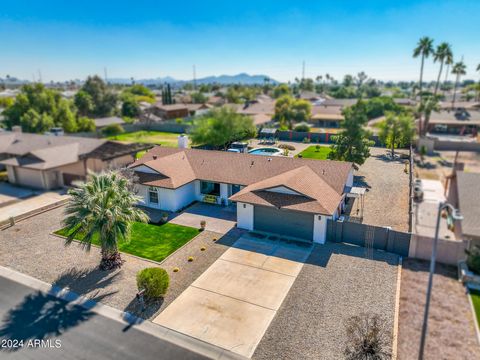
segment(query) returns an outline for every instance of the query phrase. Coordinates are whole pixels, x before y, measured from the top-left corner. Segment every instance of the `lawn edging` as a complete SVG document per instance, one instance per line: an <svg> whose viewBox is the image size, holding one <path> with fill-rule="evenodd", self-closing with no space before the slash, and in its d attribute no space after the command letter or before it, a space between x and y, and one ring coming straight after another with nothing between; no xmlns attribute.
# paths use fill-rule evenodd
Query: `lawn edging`
<svg viewBox="0 0 480 360"><path fill-rule="evenodd" d="M472 298L471 289L467 287L467 295L468 299L471 309L473 317L474 325L476 332L478 344L480 345L480 325L477 316L475 308L473 302Z"/></svg>
<svg viewBox="0 0 480 360"><path fill-rule="evenodd" d="M397 359L398 349L398 340L399 318L400 297L401 285L401 274L402 270L403 258L399 257L397 268L397 278L396 291L395 302L394 325L393 331L392 354L392 359Z"/></svg>

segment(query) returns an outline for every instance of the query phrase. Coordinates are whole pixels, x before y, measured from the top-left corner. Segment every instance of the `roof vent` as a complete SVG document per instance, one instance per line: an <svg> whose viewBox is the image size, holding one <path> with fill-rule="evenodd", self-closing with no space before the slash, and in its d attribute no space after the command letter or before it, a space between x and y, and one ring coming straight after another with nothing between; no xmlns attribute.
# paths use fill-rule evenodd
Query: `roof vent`
<svg viewBox="0 0 480 360"><path fill-rule="evenodd" d="M153 159L156 160L157 159L157 155L153 155Z"/></svg>
<svg viewBox="0 0 480 360"><path fill-rule="evenodd" d="M254 161L252 159L250 167L251 166L255 165L254 164Z"/></svg>
<svg viewBox="0 0 480 360"><path fill-rule="evenodd" d="M322 170L322 175L325 175L325 169Z"/></svg>

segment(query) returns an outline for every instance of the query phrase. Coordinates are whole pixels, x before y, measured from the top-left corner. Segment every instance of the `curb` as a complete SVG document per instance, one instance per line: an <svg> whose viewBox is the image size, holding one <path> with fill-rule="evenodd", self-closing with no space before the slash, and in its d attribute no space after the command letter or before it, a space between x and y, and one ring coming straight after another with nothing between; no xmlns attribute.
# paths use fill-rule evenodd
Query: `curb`
<svg viewBox="0 0 480 360"><path fill-rule="evenodd" d="M155 337L169 342L176 345L190 350L196 353L214 359L218 359L245 360L246 358L222 348L178 332L135 316L129 312L125 312L97 302L64 288L59 287L21 273L6 267L0 266L0 275L8 279L23 285L63 300L72 305L80 306L97 314L124 324L128 326L135 326L136 329Z"/></svg>
<svg viewBox="0 0 480 360"><path fill-rule="evenodd" d="M399 262L397 266L398 270L397 277L396 296L395 301L394 327L393 332L392 355L392 359L397 359L398 353L398 338L399 316L400 297L401 283L401 274L403 261L403 257L399 257Z"/></svg>

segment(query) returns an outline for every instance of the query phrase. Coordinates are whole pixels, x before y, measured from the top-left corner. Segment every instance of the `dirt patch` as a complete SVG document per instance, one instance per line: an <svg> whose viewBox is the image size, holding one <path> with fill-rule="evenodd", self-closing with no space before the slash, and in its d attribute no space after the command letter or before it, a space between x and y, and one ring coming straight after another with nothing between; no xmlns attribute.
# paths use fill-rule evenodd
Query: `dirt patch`
<svg viewBox="0 0 480 360"><path fill-rule="evenodd" d="M465 290L462 284L456 280L456 267L437 264L433 285L425 353L425 359L476 359L480 353L480 348L476 337L473 317ZM400 301L398 345L398 359L402 360L411 359L417 359L423 318L428 276L429 262L410 259L406 259L403 264Z"/></svg>

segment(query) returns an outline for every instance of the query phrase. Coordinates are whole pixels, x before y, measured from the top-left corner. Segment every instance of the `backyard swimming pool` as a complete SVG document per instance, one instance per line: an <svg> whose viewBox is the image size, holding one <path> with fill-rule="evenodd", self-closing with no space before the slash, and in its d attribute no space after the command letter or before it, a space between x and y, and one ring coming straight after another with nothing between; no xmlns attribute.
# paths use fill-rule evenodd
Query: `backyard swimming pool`
<svg viewBox="0 0 480 360"><path fill-rule="evenodd" d="M282 150L278 148L272 147L266 147L262 148L259 148L251 150L247 153L256 155L273 156L277 156L282 154Z"/></svg>

